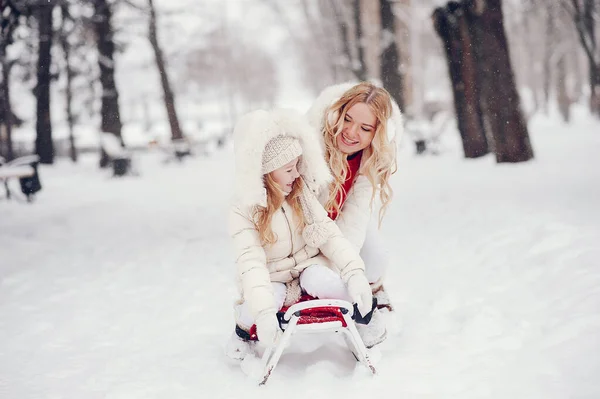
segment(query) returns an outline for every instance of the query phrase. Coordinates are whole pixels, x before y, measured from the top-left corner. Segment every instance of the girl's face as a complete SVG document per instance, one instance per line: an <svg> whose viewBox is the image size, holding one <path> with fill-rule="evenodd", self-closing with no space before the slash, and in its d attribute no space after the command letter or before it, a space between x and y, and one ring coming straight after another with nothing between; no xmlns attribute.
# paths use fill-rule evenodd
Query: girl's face
<svg viewBox="0 0 600 399"><path fill-rule="evenodd" d="M287 164L271 172L271 176L273 179L279 186L286 196L292 191L294 181L300 176L300 175L297 169L299 158L299 156Z"/></svg>
<svg viewBox="0 0 600 399"><path fill-rule="evenodd" d="M377 120L375 115L367 104L363 103L358 103L349 108L344 119L342 131L337 137L337 145L339 150L345 154L350 155L362 150L370 145L374 137Z"/></svg>

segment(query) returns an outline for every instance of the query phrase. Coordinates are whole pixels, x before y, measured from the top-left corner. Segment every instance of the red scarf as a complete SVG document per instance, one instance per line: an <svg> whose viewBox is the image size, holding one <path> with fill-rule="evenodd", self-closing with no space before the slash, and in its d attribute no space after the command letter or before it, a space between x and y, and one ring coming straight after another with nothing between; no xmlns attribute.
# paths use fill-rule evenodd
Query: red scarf
<svg viewBox="0 0 600 399"><path fill-rule="evenodd" d="M342 186L343 189L338 192L336 198L337 203L339 204L339 208L342 209L348 193L352 187L359 170L361 162L362 155L362 151L348 158L348 174L345 181ZM333 209L327 214L332 220L336 220L338 215L337 210Z"/></svg>

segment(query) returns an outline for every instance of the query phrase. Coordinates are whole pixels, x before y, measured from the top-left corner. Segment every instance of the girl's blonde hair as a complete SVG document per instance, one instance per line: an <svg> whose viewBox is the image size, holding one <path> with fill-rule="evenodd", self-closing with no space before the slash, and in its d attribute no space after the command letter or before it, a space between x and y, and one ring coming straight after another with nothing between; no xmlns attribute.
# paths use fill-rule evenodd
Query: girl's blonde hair
<svg viewBox="0 0 600 399"><path fill-rule="evenodd" d="M256 228L257 228L262 245L273 244L277 241L277 237L273 231L271 226L272 218L275 212L282 206L284 201L288 202L292 208L298 222L296 229L302 229L307 224L301 207L299 197L302 191L303 183L301 178L296 179L293 185L292 190L286 197L282 190L273 178L272 172L263 176L264 185L266 189L267 197L267 207L256 206L254 217Z"/></svg>
<svg viewBox="0 0 600 399"><path fill-rule="evenodd" d="M374 137L370 145L363 150L360 173L366 175L373 187L371 201L372 206L378 189L382 206L379 212L379 225L393 196L393 191L389 183L389 177L397 171L396 160L396 147L388 141L386 124L392 113L391 95L384 89L367 82L361 82L348 90L327 110L323 132L325 144L326 159L333 175L334 179L330 186L329 196L325 206L328 211L336 211L339 215L341 212L340 205L337 201L339 192L343 191L343 185L347 177L349 168L346 154L342 153L337 146L337 137L342 131L346 114L351 107L358 103L366 103L377 118Z"/></svg>

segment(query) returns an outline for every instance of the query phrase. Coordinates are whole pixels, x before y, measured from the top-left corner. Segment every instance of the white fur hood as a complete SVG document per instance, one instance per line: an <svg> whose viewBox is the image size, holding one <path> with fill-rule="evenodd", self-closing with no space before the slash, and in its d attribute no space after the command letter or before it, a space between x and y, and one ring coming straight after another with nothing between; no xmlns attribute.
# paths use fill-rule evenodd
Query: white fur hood
<svg viewBox="0 0 600 399"><path fill-rule="evenodd" d="M325 113L328 107L341 98L345 91L359 83L357 82L347 82L326 87L319 95L307 112L307 117L310 123L321 131L324 127L326 117ZM398 142L404 130L403 123L403 117L397 104L392 97L392 114L387 123L387 137L390 142L394 140Z"/></svg>
<svg viewBox="0 0 600 399"><path fill-rule="evenodd" d="M273 138L279 135L285 135L297 138L300 142L303 152L299 171L310 189L317 195L319 187L325 186L332 179L319 141L314 139L316 133L315 128L309 124L305 115L290 109L277 109L271 111L259 110L250 112L242 117L237 123L234 129L235 175L235 191L237 204L243 206L266 206L266 190L263 183L262 164L262 157L266 144Z"/></svg>

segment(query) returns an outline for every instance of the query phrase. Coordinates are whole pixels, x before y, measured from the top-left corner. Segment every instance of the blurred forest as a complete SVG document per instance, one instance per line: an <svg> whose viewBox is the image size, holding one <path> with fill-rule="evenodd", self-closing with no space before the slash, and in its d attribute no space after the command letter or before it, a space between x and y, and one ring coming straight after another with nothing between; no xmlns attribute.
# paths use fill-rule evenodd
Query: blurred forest
<svg viewBox="0 0 600 399"><path fill-rule="evenodd" d="M521 162L535 156L528 137L527 120L537 113L558 113L568 124L572 104L585 104L590 113L600 117L600 0L309 0L1 0L0 73L0 156L8 160L35 152L43 163L52 164L57 156L67 156L76 161L80 152L99 151L99 166L107 166L115 151L110 144L140 150L155 145L186 153L186 148L223 146L238 115L255 108L277 106L305 107L324 87L338 82L372 80L388 89L404 113L407 133L419 154L435 150L435 139L454 123L461 136L465 157L473 158L494 152L497 162Z"/></svg>

